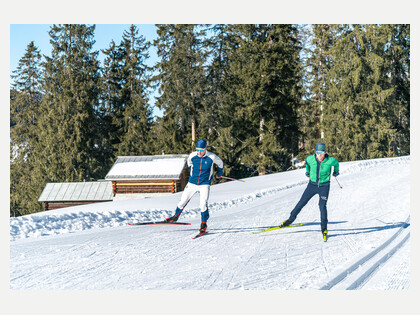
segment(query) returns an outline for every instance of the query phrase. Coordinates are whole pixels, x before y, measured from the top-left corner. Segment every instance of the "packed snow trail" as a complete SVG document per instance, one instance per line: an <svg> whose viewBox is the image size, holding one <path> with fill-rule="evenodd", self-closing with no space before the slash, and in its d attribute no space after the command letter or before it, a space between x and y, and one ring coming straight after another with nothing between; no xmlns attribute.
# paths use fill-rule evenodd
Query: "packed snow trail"
<svg viewBox="0 0 420 315"><path fill-rule="evenodd" d="M246 183L232 182L213 186L209 203L210 207L209 234L194 240L190 238L197 234L199 226L198 197L194 197L181 217L181 221L192 222L190 226L128 226L127 222L148 219L159 219L172 213L180 195L142 200L70 208L40 215L11 219L10 268L10 288L15 289L185 289L239 290L268 289L321 289L336 279L339 274L380 247L404 226L408 230L410 188L409 183L410 158L381 159L340 164L340 188L332 181L328 204L329 242L322 242L317 195L302 210L295 223L303 223L300 227L272 231L255 235L253 232L279 224L286 219L306 187L305 170L300 170L247 179ZM392 289L395 285L376 279L381 267L394 262L392 257L376 265L375 270L364 276L363 283L359 288ZM399 289L409 289L407 264L401 264L397 271L406 278L399 280ZM390 246L400 255L400 247L405 255L409 254L409 237L399 246ZM389 277L389 267L387 272L381 272Z"/></svg>

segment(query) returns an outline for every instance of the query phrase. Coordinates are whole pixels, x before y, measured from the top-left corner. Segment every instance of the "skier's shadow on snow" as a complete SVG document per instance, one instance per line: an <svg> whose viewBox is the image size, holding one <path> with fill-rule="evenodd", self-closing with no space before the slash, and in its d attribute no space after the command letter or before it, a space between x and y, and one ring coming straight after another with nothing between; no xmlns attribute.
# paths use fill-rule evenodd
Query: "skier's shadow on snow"
<svg viewBox="0 0 420 315"><path fill-rule="evenodd" d="M212 228L210 225L208 229L210 235L210 230L212 234L238 233L245 232L256 232L260 231L264 229L271 228L278 226L279 225L273 225L269 226L249 227L242 227L216 228ZM300 226L287 228L288 232L292 229L300 229L306 226L320 226L320 222L311 222L307 223L298 223L303 225ZM345 223L348 221L340 221L336 222L330 222L327 224L338 224ZM280 229L278 230L274 230L269 233L272 233L278 231L283 231L287 229ZM302 232L308 232L308 230L304 230L306 231L299 231Z"/></svg>
<svg viewBox="0 0 420 315"><path fill-rule="evenodd" d="M354 228L344 229L346 228L341 229L337 229L329 230L329 238L331 237L347 235L353 235L369 233L387 230L390 229L400 228L402 227L406 228L410 226L410 224L405 222L397 222L399 223L389 224L382 226L370 227ZM335 234L330 234L330 233L334 233Z"/></svg>
<svg viewBox="0 0 420 315"><path fill-rule="evenodd" d="M338 236L349 235L354 235L374 232L403 227L407 228L410 224L404 222L400 222L392 224L388 224L383 226L378 226L355 228L333 228L334 225L346 223L349 221L335 221L333 222L328 222L328 227L332 226L332 227L328 229L329 233L329 238ZM275 230L268 232L267 235L274 235L281 231L283 234L286 230L288 234L289 233L305 233L312 232L320 230L320 222L309 222L307 223L301 223L301 226ZM251 232L257 232L264 229L269 228L276 227L276 225L272 226L248 227L224 228L209 228L209 233L213 234ZM301 229L305 227L317 227L317 230L311 229Z"/></svg>
<svg viewBox="0 0 420 315"><path fill-rule="evenodd" d="M369 233L381 231L403 227L406 228L411 224L404 222L396 222L398 223L389 224L381 226L364 227L358 228L328 228L328 238L337 237L345 235L353 235ZM319 230L314 230L294 230L289 232L294 233L303 233L317 231ZM339 221L337 222L328 222L328 227L332 224L337 224L346 223L349 221ZM320 226L320 222L316 223L312 223L304 224L302 226L316 225Z"/></svg>

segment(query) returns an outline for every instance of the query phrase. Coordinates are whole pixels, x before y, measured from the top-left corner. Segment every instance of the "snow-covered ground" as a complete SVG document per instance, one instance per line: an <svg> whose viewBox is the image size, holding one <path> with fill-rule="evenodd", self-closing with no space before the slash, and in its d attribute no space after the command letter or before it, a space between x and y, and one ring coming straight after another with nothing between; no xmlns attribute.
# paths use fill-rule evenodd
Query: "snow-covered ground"
<svg viewBox="0 0 420 315"><path fill-rule="evenodd" d="M329 238L327 243L322 242L317 195L306 205L295 222L304 226L256 234L252 232L279 224L285 220L305 189L307 182L303 169L259 177L248 178L245 182L230 182L212 186L209 203L210 217L209 234L194 240L190 238L198 232L200 220L197 194L182 213L181 221L192 223L188 226L127 226L128 222L160 220L172 214L180 197L180 193L157 198L118 201L67 208L10 219L10 290L110 289L129 290L333 290L353 289L368 290L410 290L410 157L340 163L340 180L342 190L332 178L328 204Z"/></svg>

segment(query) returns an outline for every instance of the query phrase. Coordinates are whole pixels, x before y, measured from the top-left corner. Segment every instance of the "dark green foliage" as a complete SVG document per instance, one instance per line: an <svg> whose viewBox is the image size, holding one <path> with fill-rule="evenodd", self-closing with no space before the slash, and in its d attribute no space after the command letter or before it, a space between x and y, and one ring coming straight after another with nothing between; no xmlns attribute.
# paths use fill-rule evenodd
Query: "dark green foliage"
<svg viewBox="0 0 420 315"><path fill-rule="evenodd" d="M292 25L236 25L231 29L235 39L229 69L231 78L228 89L231 96L230 101L231 110L235 113L233 119L236 124L233 132L242 145L239 161L260 174L265 174L267 170L275 170L286 169L289 164L293 150L297 151L297 146L293 147L292 143L297 140L298 131L296 111L301 99L300 83L301 77L299 59L300 46L298 40L296 27Z"/></svg>
<svg viewBox="0 0 420 315"><path fill-rule="evenodd" d="M387 45L392 45L393 31L382 26L372 25L344 25L334 27L336 40L330 49L333 60L333 65L327 75L325 108L322 114L321 125L325 132L325 141L329 144L330 152L336 155L340 160L353 160L395 156L399 154L396 141L398 133L392 118L396 116L395 109L405 107L396 100L395 90L401 89L391 69L391 61L386 55ZM408 110L401 115L407 115ZM406 150L404 154L409 154Z"/></svg>
<svg viewBox="0 0 420 315"><path fill-rule="evenodd" d="M35 158L33 152L38 139L37 129L40 113L40 104L42 100L42 93L41 84L42 80L41 63L41 55L38 49L32 41L27 47L25 54L19 61L18 67L12 76L14 83L10 95L10 206L10 215L21 215L30 212L36 212L41 210L41 206L37 201L39 195L42 190L40 183L31 176L36 167Z"/></svg>
<svg viewBox="0 0 420 315"><path fill-rule="evenodd" d="M123 85L122 93L124 104L124 114L121 124L123 135L118 148L118 155L142 155L151 153L148 147L148 135L150 131L152 123L152 112L148 104L147 87L150 69L145 65L145 61L148 57L148 51L150 43L145 41L144 36L138 36L138 30L135 26L131 26L129 32L124 32L122 45L123 53L123 77L125 81Z"/></svg>
<svg viewBox="0 0 420 315"><path fill-rule="evenodd" d="M165 111L166 118L172 120L169 124L176 127L168 133L163 133L158 135L158 139L180 139L181 143L175 142L170 150L178 150L177 147L183 147L188 141L190 150L194 148L196 139L197 121L199 114L203 107L203 101L205 92L204 85L205 81L204 70L205 55L202 49L203 48L202 37L204 34L199 25L172 25L157 25L158 38L154 43L157 49L158 55L161 59L156 66L158 73L154 79L160 84L159 89L160 95L157 100L156 106ZM165 132L166 128L161 128L160 131ZM175 137L170 134L177 133Z"/></svg>
<svg viewBox="0 0 420 315"><path fill-rule="evenodd" d="M89 180L98 176L103 172L98 156L102 148L98 147L100 133L97 127L98 121L94 111L99 105L99 64L97 60L97 52L92 52L94 26L76 25L54 25L50 32L51 42L53 49L51 57L46 57L45 67L44 96L41 108L41 114L39 128L39 156L41 164L40 168L41 174L45 176L45 180L53 182L62 181L78 181Z"/></svg>
<svg viewBox="0 0 420 315"><path fill-rule="evenodd" d="M310 96L305 102L301 114L303 125L305 154L312 153L316 142L321 140L327 143L329 152L340 160L357 160L410 154L409 145L409 86L410 34L408 25L312 25L312 49L308 63L308 71L310 79Z"/></svg>
<svg viewBox="0 0 420 315"><path fill-rule="evenodd" d="M124 32L121 44L117 47L113 41L108 49L103 51L106 55L103 79L104 83L103 93L104 99L103 110L105 114L104 117L108 125L108 130L110 142L114 149L113 155L141 155L150 154L151 148L148 141L149 135L152 125L152 112L148 102L148 84L150 68L146 66L145 62L149 56L148 51L150 45L143 36L138 36L139 32L136 26L132 25L128 31Z"/></svg>

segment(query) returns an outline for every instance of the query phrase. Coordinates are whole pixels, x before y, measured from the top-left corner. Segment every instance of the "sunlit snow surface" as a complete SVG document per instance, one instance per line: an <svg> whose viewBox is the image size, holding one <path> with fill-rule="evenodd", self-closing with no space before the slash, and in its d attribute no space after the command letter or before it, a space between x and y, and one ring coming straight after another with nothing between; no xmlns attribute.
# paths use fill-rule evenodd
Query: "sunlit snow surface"
<svg viewBox="0 0 420 315"><path fill-rule="evenodd" d="M118 201L67 208L10 219L10 289L84 289L235 290L269 290L320 289L333 282L343 272L359 261L370 263L374 271L360 269L358 290L407 290L410 286L409 272L410 262L410 157L395 158L341 163L339 180L343 190L332 177L328 204L329 238L327 243L322 242L317 195L308 203L294 222L304 226L256 234L252 232L279 224L286 219L308 184L304 169L246 179L246 182L228 182L211 187L209 203L210 218L208 222L209 234L194 240L190 239L198 232L200 221L199 199L197 194L184 210L180 220L192 224L188 226L127 226L128 222L160 220L172 214L180 198L180 193L158 198ZM375 251L380 252L374 257L368 257ZM375 261L380 254L386 258ZM338 285L330 289L342 289Z"/></svg>

